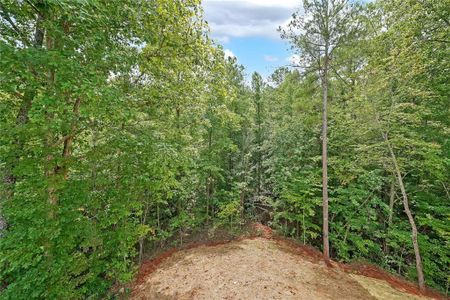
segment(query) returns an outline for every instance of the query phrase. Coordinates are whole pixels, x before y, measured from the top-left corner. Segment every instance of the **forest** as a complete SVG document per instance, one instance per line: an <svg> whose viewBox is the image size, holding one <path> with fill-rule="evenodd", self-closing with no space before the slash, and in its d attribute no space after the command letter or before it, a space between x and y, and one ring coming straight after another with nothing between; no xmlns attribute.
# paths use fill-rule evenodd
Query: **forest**
<svg viewBox="0 0 450 300"><path fill-rule="evenodd" d="M201 0L1 0L0 11L0 299L98 299L112 296L112 287L132 282L143 259L151 256L155 245L179 243L201 228L239 231L249 222L262 222L285 236L320 249L325 258L345 262L365 260L393 273L445 294L450 286L450 25L450 2L446 0L379 0L368 2L337 0L306 0L279 34L299 57L297 63L276 69L267 79L255 72L250 77L234 57L225 57L223 48L210 35L209 26L204 18Z"/></svg>

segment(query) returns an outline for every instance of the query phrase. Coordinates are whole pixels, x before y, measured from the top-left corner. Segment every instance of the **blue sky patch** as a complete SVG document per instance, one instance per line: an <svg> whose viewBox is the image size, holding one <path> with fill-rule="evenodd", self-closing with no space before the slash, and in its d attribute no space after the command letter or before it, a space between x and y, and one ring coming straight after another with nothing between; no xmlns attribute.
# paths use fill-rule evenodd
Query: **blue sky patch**
<svg viewBox="0 0 450 300"><path fill-rule="evenodd" d="M301 2L298 0L204 0L203 5L205 12L205 18L208 22L211 29L211 34L214 39L224 47L226 55L236 56L240 64L244 65L248 76L257 71L264 77L269 76L277 67L289 65L292 54L293 54L287 41L282 40L277 30L278 27L287 24L291 16L299 7Z"/></svg>

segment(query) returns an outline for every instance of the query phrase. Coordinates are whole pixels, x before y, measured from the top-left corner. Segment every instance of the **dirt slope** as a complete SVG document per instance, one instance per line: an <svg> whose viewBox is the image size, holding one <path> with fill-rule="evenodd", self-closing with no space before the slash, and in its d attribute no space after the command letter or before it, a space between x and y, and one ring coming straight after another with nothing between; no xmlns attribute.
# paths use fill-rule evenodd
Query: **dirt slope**
<svg viewBox="0 0 450 300"><path fill-rule="evenodd" d="M134 289L132 299L304 299L308 300L313 299L429 299L421 296L412 295L395 289L384 281L348 273L338 267L330 268L320 261L315 261L308 257L299 254L287 245L274 240L263 238L254 238L213 246L203 246L187 250L176 252L166 259L152 272L140 280Z"/></svg>

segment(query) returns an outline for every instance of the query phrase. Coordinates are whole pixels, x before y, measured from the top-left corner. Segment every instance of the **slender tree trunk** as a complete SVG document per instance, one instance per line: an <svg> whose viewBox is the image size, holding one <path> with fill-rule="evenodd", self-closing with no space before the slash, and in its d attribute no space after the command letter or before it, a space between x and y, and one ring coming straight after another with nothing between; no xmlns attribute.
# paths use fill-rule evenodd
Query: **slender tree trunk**
<svg viewBox="0 0 450 300"><path fill-rule="evenodd" d="M180 121L181 113L181 109L179 105L177 105L175 109L176 113L176 125L177 147L178 153L181 153L182 146L181 145L181 123L180 125L181 119ZM178 216L181 216L183 211L182 203L181 198L182 197L178 196L177 203L177 210ZM179 229L179 233L180 243L182 246L183 242L183 225L180 225ZM178 171L176 177L178 182L181 180L181 170L179 166L178 167ZM179 74L180 78L181 74Z"/></svg>
<svg viewBox="0 0 450 300"><path fill-rule="evenodd" d="M206 217L208 222L210 218L209 215L209 209L212 196L212 175L210 170L208 173L208 175L206 181ZM209 131L208 138L208 148L210 157L211 159L212 143L212 127Z"/></svg>
<svg viewBox="0 0 450 300"><path fill-rule="evenodd" d="M302 223L303 239L303 244L306 244L306 235L305 220L305 215L303 210L302 217Z"/></svg>
<svg viewBox="0 0 450 300"><path fill-rule="evenodd" d="M245 156L246 154L246 133L245 128L242 132L242 145L241 162L241 166L242 170L241 175L241 182L245 185L247 168L247 164ZM240 196L240 211L241 221L245 220L244 219L245 213L245 186L241 187Z"/></svg>
<svg viewBox="0 0 450 300"><path fill-rule="evenodd" d="M328 48L326 45L322 78L323 98L323 109L322 132L322 168L323 202L323 253L326 260L328 260L330 255L329 252L329 230L328 217L329 213L328 204L328 181L327 162L328 158L327 153L327 110L328 88Z"/></svg>
<svg viewBox="0 0 450 300"><path fill-rule="evenodd" d="M144 251L144 247L145 237L140 237L139 242L139 265L141 265L143 259ZM148 201L147 203L146 201L143 217L141 223L143 225L147 224L146 223L149 207Z"/></svg>
<svg viewBox="0 0 450 300"><path fill-rule="evenodd" d="M208 222L209 218L209 214L210 198L210 194L209 175L208 176L206 179L206 219Z"/></svg>
<svg viewBox="0 0 450 300"><path fill-rule="evenodd" d="M383 133L383 137L386 143L394 165L396 175L398 182L402 195L404 208L408 218L411 227L412 235L412 241L415 255L416 265L418 280L419 287L421 291L425 291L425 285L423 271L422 261L421 257L417 238L418 234L416 225L410 209L407 194L404 186L403 179L395 154L386 133Z"/></svg>
<svg viewBox="0 0 450 300"><path fill-rule="evenodd" d="M257 181L257 196L260 196L261 192L261 104L261 100L259 95L258 94L257 101L257 121L258 125L257 134Z"/></svg>
<svg viewBox="0 0 450 300"><path fill-rule="evenodd" d="M390 191L390 195L389 210L388 225L388 229L390 228L392 224L393 214L394 205L395 199L395 185L393 181L391 184Z"/></svg>

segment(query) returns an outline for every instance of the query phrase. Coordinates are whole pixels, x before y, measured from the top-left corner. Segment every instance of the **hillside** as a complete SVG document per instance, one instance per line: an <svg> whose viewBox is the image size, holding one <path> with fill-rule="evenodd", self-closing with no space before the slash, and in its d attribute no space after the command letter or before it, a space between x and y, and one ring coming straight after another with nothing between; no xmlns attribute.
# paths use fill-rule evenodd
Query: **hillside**
<svg viewBox="0 0 450 300"><path fill-rule="evenodd" d="M132 299L268 299L381 299L396 299L400 300L415 299L432 299L427 297L409 294L405 291L398 290L381 280L345 272L339 268L329 268L322 262L312 262L310 258L297 254L295 250L284 244L262 238L255 238L208 247L206 246L178 252L163 261L154 272L144 277L140 284L136 286Z"/></svg>
<svg viewBox="0 0 450 300"><path fill-rule="evenodd" d="M143 264L139 277L134 286L131 299L297 299L392 299L396 300L419 299L439 299L439 295L429 293L427 296L421 294L416 286L370 266L352 266L332 262L327 266L320 252L310 247L296 244L282 238L274 238L267 229L263 236L245 238L223 243L198 245L179 251L169 251Z"/></svg>

